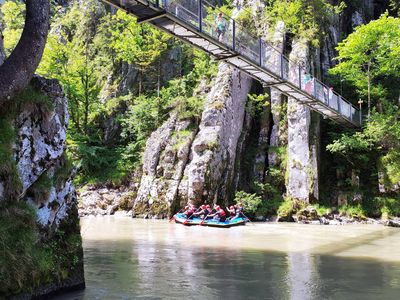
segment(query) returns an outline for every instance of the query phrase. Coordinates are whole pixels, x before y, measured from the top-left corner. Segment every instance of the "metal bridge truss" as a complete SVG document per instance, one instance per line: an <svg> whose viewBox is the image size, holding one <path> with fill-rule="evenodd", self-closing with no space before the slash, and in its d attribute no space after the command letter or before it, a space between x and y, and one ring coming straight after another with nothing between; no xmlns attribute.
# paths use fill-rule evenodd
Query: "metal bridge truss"
<svg viewBox="0 0 400 300"><path fill-rule="evenodd" d="M206 52L218 59L224 61L245 72L265 85L275 87L288 96L292 97L313 110L336 122L349 127L359 127L361 123L361 115L359 110L340 95L311 75L303 68L291 61L272 46L260 38L254 37L240 24L233 19L225 15L209 3L205 0L102 0L112 5L136 16L139 23L147 22L193 46ZM218 30L216 20L220 12L222 19L218 21L222 30Z"/></svg>

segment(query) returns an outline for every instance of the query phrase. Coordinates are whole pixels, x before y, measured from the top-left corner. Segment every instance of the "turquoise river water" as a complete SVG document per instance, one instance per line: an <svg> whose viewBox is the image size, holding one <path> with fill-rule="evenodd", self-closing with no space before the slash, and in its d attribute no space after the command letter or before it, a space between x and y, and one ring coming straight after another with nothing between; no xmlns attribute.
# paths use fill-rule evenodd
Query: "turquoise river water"
<svg viewBox="0 0 400 300"><path fill-rule="evenodd" d="M158 220L142 220L120 217L90 217L81 220L85 262L86 290L59 296L53 299L223 299L400 299L400 230L376 225L320 226L279 223L259 223L227 229L185 226Z"/></svg>

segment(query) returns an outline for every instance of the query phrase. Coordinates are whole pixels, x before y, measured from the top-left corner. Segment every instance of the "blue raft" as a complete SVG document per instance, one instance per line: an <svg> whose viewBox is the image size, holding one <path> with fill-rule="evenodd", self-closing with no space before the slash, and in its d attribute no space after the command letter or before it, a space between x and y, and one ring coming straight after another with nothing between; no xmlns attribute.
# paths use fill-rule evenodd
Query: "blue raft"
<svg viewBox="0 0 400 300"><path fill-rule="evenodd" d="M233 226L245 225L248 220L247 218L242 218L244 217L237 218L231 221L220 222L212 219L204 220L200 219L202 218L194 217L189 219L188 220L184 214L179 213L174 215L175 222L179 224L182 224L188 226L199 225L213 227L225 228L229 228Z"/></svg>

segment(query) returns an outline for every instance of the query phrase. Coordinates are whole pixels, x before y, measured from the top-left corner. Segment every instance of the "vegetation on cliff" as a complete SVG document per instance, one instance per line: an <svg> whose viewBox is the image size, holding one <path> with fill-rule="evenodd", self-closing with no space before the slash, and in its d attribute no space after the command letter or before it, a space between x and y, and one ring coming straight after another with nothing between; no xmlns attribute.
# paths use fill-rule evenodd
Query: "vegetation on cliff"
<svg viewBox="0 0 400 300"><path fill-rule="evenodd" d="M0 295L4 297L11 295L30 293L36 289L48 286L61 284L66 279L74 276L83 277L82 270L82 250L81 237L79 231L79 222L76 216L67 223L60 224L59 228L54 232L49 233L45 236L41 235L40 230L37 225L37 219L35 211L32 206L23 202L13 202L0 203L0 283Z"/></svg>
<svg viewBox="0 0 400 300"><path fill-rule="evenodd" d="M208 84L216 72L216 63L208 56L178 42L147 24L137 24L135 18L120 11L116 12L98 1L92 0L86 2L74 1L67 6L52 4L52 25L47 45L38 72L48 77L57 78L62 84L68 96L71 118L68 140L68 155L79 172L75 180L79 185L103 183L119 184L132 180L131 175L139 168L146 142L153 131L161 126L171 111L177 111L180 118L189 119L196 125L200 123L204 100L197 90ZM397 215L396 200L399 196L399 161L398 128L399 62L397 2L392 0L388 13L364 26L359 27L338 46L337 66L331 72L330 83L356 104L360 98L369 105L370 117L365 120L363 131L344 131L326 121L322 127L322 165L324 169L320 182L322 192L319 201L320 206L337 206L342 198L351 206L361 206L368 215L379 215L381 211ZM310 72L316 76L321 73L321 67L316 61L319 55L317 49L325 43L331 25L346 14L346 9L354 9L354 1L333 2L322 0L297 0L293 1L267 1L255 4L245 2L236 19L254 34L271 37L280 21L284 24L284 53L290 53L293 39L304 39L311 50ZM277 165L269 166L261 180L248 176L241 182L239 198L248 199L256 215L276 214L282 204L285 208L292 199L285 199L285 188L288 177L286 104L284 100L279 107L280 144L267 149L268 154L278 156ZM22 30L25 6L18 1L7 1L2 7L5 25L5 43L7 54L14 48ZM253 118L251 130L258 130L263 114L275 114L265 90L249 97L246 113ZM246 148L242 168L247 168L247 174L253 172L258 144L254 141ZM226 1L221 10L231 16L235 8L231 1ZM216 102L215 107L221 109L224 105ZM311 175L316 171L308 170Z"/></svg>

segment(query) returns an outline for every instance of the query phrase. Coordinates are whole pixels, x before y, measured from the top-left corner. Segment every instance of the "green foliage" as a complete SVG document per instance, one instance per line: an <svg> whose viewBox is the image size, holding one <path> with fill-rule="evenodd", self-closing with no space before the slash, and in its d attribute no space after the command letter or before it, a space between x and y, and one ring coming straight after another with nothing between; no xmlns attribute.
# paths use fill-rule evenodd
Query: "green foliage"
<svg viewBox="0 0 400 300"><path fill-rule="evenodd" d="M50 195L51 188L53 187L53 182L46 172L40 176L28 190L27 192L28 194L32 194L34 200L38 203L47 200Z"/></svg>
<svg viewBox="0 0 400 300"><path fill-rule="evenodd" d="M49 243L39 240L39 230L36 224L36 215L34 209L24 202L3 202L0 206L0 243L1 247L0 256L0 295L6 296L29 292L38 287L51 283L59 282L67 277L81 261L81 239L79 234L75 233L71 233L67 234L63 231L57 231Z"/></svg>
<svg viewBox="0 0 400 300"><path fill-rule="evenodd" d="M360 96L369 99L368 103L369 111L373 104L382 103L385 99L392 99L399 96L399 80L400 60L398 59L400 54L400 42L397 37L400 35L400 19L389 16L385 14L378 19L367 24L357 27L355 32L349 35L337 48L339 54L337 58L339 64L330 71L335 75L340 75L355 86Z"/></svg>
<svg viewBox="0 0 400 300"><path fill-rule="evenodd" d="M384 175L384 180L383 184L390 187L395 185L399 183L400 181L400 156L399 149L390 149L387 154L381 157L378 163L378 164L380 168L379 169L383 171Z"/></svg>
<svg viewBox="0 0 400 300"><path fill-rule="evenodd" d="M68 138L67 142L70 159L74 161L79 172L75 179L76 185L81 185L86 183L93 184L100 182L107 182L118 185L122 183L126 177L131 166L127 161L123 159L124 148L120 147L109 148L103 145L101 141L92 139L89 140L86 136L74 133L74 139Z"/></svg>
<svg viewBox="0 0 400 300"><path fill-rule="evenodd" d="M389 4L389 8L390 10L393 14L394 15L400 16L400 2L397 0L390 0Z"/></svg>
<svg viewBox="0 0 400 300"><path fill-rule="evenodd" d="M8 162L12 157L12 144L14 143L16 135L15 130L9 118L5 118L4 117L0 118L0 133L1 131L0 140L0 168L3 168L6 162ZM5 170L0 170L0 174L1 172Z"/></svg>
<svg viewBox="0 0 400 300"><path fill-rule="evenodd" d="M256 195L257 194L250 194L243 191L237 191L235 195L234 202L237 203L242 203L245 211L254 214L262 203L262 199L261 197Z"/></svg>
<svg viewBox="0 0 400 300"><path fill-rule="evenodd" d="M343 2L336 6L334 6L324 0L282 0L284 1L269 0L267 3L267 8L264 12L264 22L269 26L275 27L276 23L279 21L284 21L286 31L291 33L297 37L304 38L309 41L315 46L319 46L319 40L326 35L323 30L325 24L327 24L334 16L339 14L343 10L345 6Z"/></svg>
<svg viewBox="0 0 400 300"><path fill-rule="evenodd" d="M202 97L194 97L184 98L179 101L178 111L181 119L194 119L198 121L199 121L204 107L204 101Z"/></svg>
<svg viewBox="0 0 400 300"><path fill-rule="evenodd" d="M270 103L267 99L268 94L257 94L259 95L253 94L249 94L248 96L248 100L246 104L246 111L253 117L260 114L264 111L264 109L270 105Z"/></svg>
<svg viewBox="0 0 400 300"><path fill-rule="evenodd" d="M23 106L27 104L34 104L43 109L48 111L52 111L54 108L54 104L51 100L49 96L43 92L38 90L32 86L30 85L22 91L15 97L15 101L16 101L18 105Z"/></svg>
<svg viewBox="0 0 400 300"><path fill-rule="evenodd" d="M326 206L322 204L313 204L313 207L316 209L318 216L322 216L331 214L332 212L332 208Z"/></svg>
<svg viewBox="0 0 400 300"><path fill-rule="evenodd" d="M354 217L360 219L365 219L366 217L366 213L361 204L356 204L358 205L344 205L339 207L339 213L350 217Z"/></svg>
<svg viewBox="0 0 400 300"><path fill-rule="evenodd" d="M371 197L367 197L362 201L361 206L363 210L365 215L373 217L380 217L384 218L400 216L400 200L398 197L388 196L373 196Z"/></svg>
<svg viewBox="0 0 400 300"><path fill-rule="evenodd" d="M165 33L152 27L148 24L137 24L135 18L120 10L117 13L114 17L117 25L115 29L110 32L114 39L112 46L116 53L118 59L130 63L134 63L139 66L139 68L144 69L150 65L155 59L159 57L161 53L167 49L167 42L169 38Z"/></svg>
<svg viewBox="0 0 400 300"><path fill-rule="evenodd" d="M327 150L333 153L338 154L355 167L367 170L372 166L377 164L379 168L384 174L385 184L389 187L396 184L400 181L400 159L398 154L400 150L400 124L398 120L400 116L400 112L396 107L388 105L386 108L386 112L382 114L374 112L364 126L363 131L350 134L343 134L331 144L327 146Z"/></svg>
<svg viewBox="0 0 400 300"><path fill-rule="evenodd" d="M17 44L19 40L22 33L23 28L25 21L25 4L19 1L6 1L1 7L1 11L3 15L3 20L5 28L3 32L4 40L4 49L7 56L10 54Z"/></svg>
<svg viewBox="0 0 400 300"><path fill-rule="evenodd" d="M65 151L62 156L59 161L60 161L60 164L56 170L56 171L53 177L53 180L56 187L60 187L63 184L70 178L74 167L72 161L68 157Z"/></svg>
<svg viewBox="0 0 400 300"><path fill-rule="evenodd" d="M296 211L294 206L294 202L292 198L288 197L286 197L282 203L280 205L277 211L279 217L285 220L287 220L289 221L291 217Z"/></svg>
<svg viewBox="0 0 400 300"><path fill-rule="evenodd" d="M180 118L192 119L197 122L203 110L203 100L202 91L197 89L201 81L209 84L211 77L217 72L217 65L207 55L176 43L165 34L147 24L139 25L134 17L120 11L115 14L99 12L97 1L89 1L82 10L82 3L76 1L66 9L55 8L52 27L58 29L50 31L44 55L38 70L38 74L58 79L63 86L69 101L69 109L71 118L68 141L69 146L68 155L78 168L77 184L109 181L116 183L123 181L127 174L139 165L146 140L152 132L165 121L171 109L177 109ZM166 84L160 81L161 61L167 50L179 46L181 50L181 77L170 81ZM120 97L120 83L124 78L119 77L128 64L133 70L128 76L138 74L134 84L126 87L131 93ZM112 141L106 139L107 127L110 122L115 126L115 136ZM100 86L106 88L100 92Z"/></svg>
<svg viewBox="0 0 400 300"><path fill-rule="evenodd" d="M6 200L12 199L19 196L21 189L22 184L19 178L18 172L17 168L16 163L13 157L13 145L16 138L16 134L12 119L13 119L13 114L0 113L0 178L0 182L3 182L4 186L4 196Z"/></svg>

